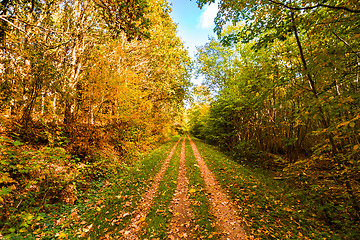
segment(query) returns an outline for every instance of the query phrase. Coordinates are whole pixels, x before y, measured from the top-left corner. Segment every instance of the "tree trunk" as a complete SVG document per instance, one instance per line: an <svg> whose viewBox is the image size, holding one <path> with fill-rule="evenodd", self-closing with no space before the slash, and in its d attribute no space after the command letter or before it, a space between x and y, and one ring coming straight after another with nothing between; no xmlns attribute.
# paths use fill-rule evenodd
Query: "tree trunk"
<svg viewBox="0 0 360 240"><path fill-rule="evenodd" d="M1 51L5 50L6 46L6 32L7 22L3 20L1 20L0 23L0 51ZM2 9L2 12L1 10L0 15L5 16L7 13L7 6L9 2L9 0L2 0L0 5L0 9Z"/></svg>
<svg viewBox="0 0 360 240"><path fill-rule="evenodd" d="M65 106L64 119L64 123L65 125L69 125L73 122L73 118L71 110L71 103L69 102L67 102Z"/></svg>
<svg viewBox="0 0 360 240"><path fill-rule="evenodd" d="M300 57L303 65L304 71L305 72L313 94L315 99L319 99L318 93L315 85L315 81L313 79L311 74L308 70L307 64L305 58L300 39L298 33L295 21L294 13L291 11L291 17L293 25L293 29L297 44L300 53ZM350 196L353 203L354 210L356 211L356 218L359 219L360 205L357 200L350 182L347 175L345 178L345 183L347 191ZM339 166L343 166L344 163L340 159L338 155L340 152L336 144L332 133L328 133L326 136L330 142L332 149L332 154L334 158ZM326 129L330 127L330 119L326 118L325 112L321 106L317 106L320 113L322 126Z"/></svg>

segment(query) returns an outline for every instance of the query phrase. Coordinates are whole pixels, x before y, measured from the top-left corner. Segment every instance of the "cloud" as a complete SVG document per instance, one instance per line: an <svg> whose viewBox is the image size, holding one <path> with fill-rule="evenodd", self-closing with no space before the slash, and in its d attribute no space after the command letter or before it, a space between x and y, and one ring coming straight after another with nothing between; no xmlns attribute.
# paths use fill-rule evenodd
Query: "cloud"
<svg viewBox="0 0 360 240"><path fill-rule="evenodd" d="M201 28L205 29L210 28L214 26L214 19L216 16L218 11L218 7L217 0L215 3L210 5L207 5L203 8L205 9L203 13L201 14L198 26Z"/></svg>

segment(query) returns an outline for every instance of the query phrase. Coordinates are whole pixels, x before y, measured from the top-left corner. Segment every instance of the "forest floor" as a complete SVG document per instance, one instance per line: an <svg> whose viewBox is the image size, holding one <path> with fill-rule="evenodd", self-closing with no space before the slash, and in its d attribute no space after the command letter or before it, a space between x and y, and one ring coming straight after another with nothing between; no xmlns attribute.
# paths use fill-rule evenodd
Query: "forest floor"
<svg viewBox="0 0 360 240"><path fill-rule="evenodd" d="M274 176L261 170L235 162L212 146L197 139L178 137L138 159L138 161L122 165L117 173L107 178L89 183L92 187L85 193L77 198L77 202L73 204L48 204L44 210L28 208L21 211L22 220L18 218L14 221L0 230L0 238L7 239L202 239L355 239L359 232L357 228L335 229L327 224L323 217L314 213L311 208L315 206L307 197L306 193L285 183L274 180Z"/></svg>

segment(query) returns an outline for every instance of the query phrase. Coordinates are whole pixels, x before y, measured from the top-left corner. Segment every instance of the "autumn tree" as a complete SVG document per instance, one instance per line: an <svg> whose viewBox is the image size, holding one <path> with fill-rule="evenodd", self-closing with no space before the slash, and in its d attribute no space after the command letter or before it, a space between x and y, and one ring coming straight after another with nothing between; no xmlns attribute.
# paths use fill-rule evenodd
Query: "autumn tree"
<svg viewBox="0 0 360 240"><path fill-rule="evenodd" d="M351 215L354 219L359 219L359 193L356 182L359 177L357 171L359 164L359 108L358 79L359 67L358 63L359 45L358 41L359 17L359 4L354 1L326 1L320 3L316 1L219 1L219 11L216 21L216 28L220 41L213 40L200 50L198 56L198 71L206 76L206 84L219 94L211 104L207 130L212 133L207 136L210 140L215 137L225 150L240 154L245 158L252 154L254 160L258 159L258 154L263 152L288 155L288 166L297 165L293 169L300 172L307 171L301 166L299 158L307 158L306 164L313 169L323 169L331 179L345 188L340 187L345 201L352 206ZM198 0L199 6L213 2ZM266 167L270 167L271 163L261 163ZM331 202L337 202L333 197L329 197ZM325 192L331 196L329 187ZM235 26L228 26L231 21ZM330 221L334 220L326 214Z"/></svg>
<svg viewBox="0 0 360 240"><path fill-rule="evenodd" d="M118 1L97 0L81 1L74 0L64 1L32 1L14 2L2 1L1 30L2 51L1 68L1 110L5 116L10 116L26 130L31 123L41 120L46 123L65 124L69 130L80 124L90 124L100 126L117 123L125 129L131 129L129 125L136 124L136 140L145 132L143 136L162 136L172 128L173 118L183 113L183 103L189 83L189 57L180 40L176 35L176 26L168 14L171 10L167 2L158 0Z"/></svg>

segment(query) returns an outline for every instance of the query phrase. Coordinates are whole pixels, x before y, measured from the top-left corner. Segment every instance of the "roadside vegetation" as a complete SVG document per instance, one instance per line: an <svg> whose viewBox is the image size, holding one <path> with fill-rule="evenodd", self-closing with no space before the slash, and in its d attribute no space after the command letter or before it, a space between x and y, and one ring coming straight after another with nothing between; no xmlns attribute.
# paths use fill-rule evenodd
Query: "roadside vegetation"
<svg viewBox="0 0 360 240"><path fill-rule="evenodd" d="M279 185L290 186L298 191L292 198L307 205L332 232L349 232L348 239L360 225L360 92L359 78L360 74L359 53L360 6L358 1L325 1L323 5L311 0L278 1L258 0L232 1L218 0L219 13L215 20L218 39L213 38L199 48L194 66L197 74L204 77L203 85L193 89L194 99L188 111L189 131L195 136L219 147L219 149L238 162L253 168L263 169L274 177ZM200 7L213 1L207 0L198 0Z"/></svg>
<svg viewBox="0 0 360 240"><path fill-rule="evenodd" d="M31 195L20 195L20 204L15 208L11 209L13 211L8 221L2 226L1 233L5 239L33 239L37 238L50 239L54 236L58 238L74 238L83 237L98 238L111 235L114 236L118 234L128 222L142 195L151 183L153 179L175 143L180 137L172 137L172 140L149 153L139 156L138 160L127 163L121 163L117 162L110 166L105 175L92 179L86 179L83 174L76 177L77 181L72 183L77 190L72 197L76 198L76 201L71 204L65 204L60 202L52 203L45 200L43 203L36 202L37 199L46 199ZM111 163L111 158L107 160Z"/></svg>
<svg viewBox="0 0 360 240"><path fill-rule="evenodd" d="M351 220L334 223L327 222L327 217L331 217L336 221L338 215L340 220L348 214L342 205L337 205L337 212L330 212L330 209L335 208L324 198L326 197L317 186L299 185L291 181L275 180L273 173L258 167L252 166L235 161L225 154L220 152L218 147L211 146L198 139L193 139L203 158L211 170L216 176L219 182L232 198L232 200L238 207L240 216L244 219L243 225L250 235L258 239L350 239L357 239L360 235L360 231L357 224ZM303 175L302 181L310 181L307 177Z"/></svg>
<svg viewBox="0 0 360 240"><path fill-rule="evenodd" d="M164 0L108 1L84 0L71 0L35 1L0 1L0 238L7 236L20 239L29 234L35 236L43 234L60 238L75 231L75 236L85 234L95 238L113 230L127 219L139 196L132 195L134 191L143 192L144 182L155 172L147 172L153 163L157 171L158 164L149 160L139 161L142 155L168 141L181 130L184 102L190 82L189 77L190 58L180 39L176 35L176 26L170 17L170 5ZM108 206L116 203L118 207L123 206L123 219L113 220L113 211ZM107 230L100 224L107 221L111 223ZM89 218L100 215L98 220ZM70 221L71 216L75 222Z"/></svg>

